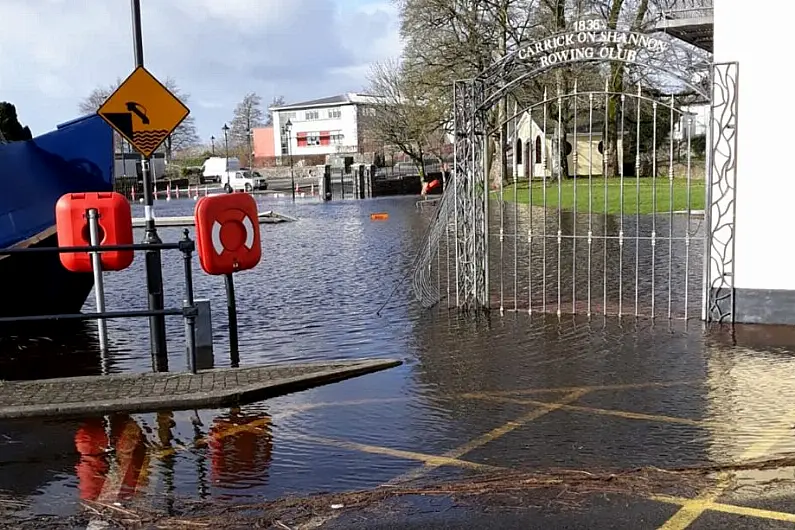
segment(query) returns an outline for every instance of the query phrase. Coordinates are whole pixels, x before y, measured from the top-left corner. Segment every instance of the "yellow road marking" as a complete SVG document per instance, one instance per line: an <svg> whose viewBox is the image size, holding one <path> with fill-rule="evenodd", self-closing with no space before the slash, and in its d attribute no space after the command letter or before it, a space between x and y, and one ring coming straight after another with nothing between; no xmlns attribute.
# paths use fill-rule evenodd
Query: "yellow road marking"
<svg viewBox="0 0 795 530"><path fill-rule="evenodd" d="M598 385L567 387L536 388L501 391L490 391L479 393L466 393L459 396L465 398L485 395L494 396L505 396L528 395L539 393L558 393L582 391L589 392L613 390L627 390L649 388L666 388L676 386L686 386L700 383L700 381L694 380L682 380L678 381L652 382L602 385Z"/></svg>
<svg viewBox="0 0 795 530"><path fill-rule="evenodd" d="M595 414L613 416L631 419L698 426L703 426L707 423L702 421L670 416L649 414L618 410L593 407L564 404L556 408L564 410L583 412ZM524 404L545 407L557 404L529 399L504 397L493 397L486 394L480 395L472 394L467 397L474 399L505 402L519 404Z"/></svg>
<svg viewBox="0 0 795 530"><path fill-rule="evenodd" d="M721 473L717 485L711 487L704 490L695 499L687 499L681 505L682 507L660 527L660 530L680 530L688 527L706 511L710 505L714 504L717 499L730 485L730 480L726 473Z"/></svg>
<svg viewBox="0 0 795 530"><path fill-rule="evenodd" d="M774 520L788 522L795 522L795 514L728 504L723 503L699 501L699 503L704 510L710 510L744 516ZM663 495L654 495L649 497L652 500L672 504L678 504L683 506L694 501L693 499L682 498Z"/></svg>
<svg viewBox="0 0 795 530"><path fill-rule="evenodd" d="M694 499L685 503L679 511L661 526L659 530L683 530L692 524L710 506L716 504L717 499L731 487L733 474L726 472L720 472L717 477L717 484L705 490ZM795 415L790 415L778 421L775 426L766 430L769 435L761 438L740 455L739 461L757 460L767 455L771 448L783 440L792 436L791 426L795 419Z"/></svg>
<svg viewBox="0 0 795 530"><path fill-rule="evenodd" d="M432 455L418 452L396 449L380 446L376 446L354 442L309 435L300 434L295 436L318 444L332 446L375 454L390 456L410 460L414 460L423 462L427 465L436 467L448 465L479 470L499 470L503 468L462 460L453 457Z"/></svg>
<svg viewBox="0 0 795 530"><path fill-rule="evenodd" d="M489 443L520 427L556 410L566 408L567 404L575 401L580 398L588 392L587 390L578 390L570 393L557 402L549 403L536 402L539 408L523 415L518 418L492 430L446 453L450 456L457 458Z"/></svg>
<svg viewBox="0 0 795 530"><path fill-rule="evenodd" d="M656 387L693 384L690 380L673 382L518 390L502 392L461 394L457 397L498 401L530 405L537 408L440 456L308 435L295 435L317 443L370 453L424 462L423 467L395 478L390 483L406 481L445 465L481 470L504 470L504 468L462 460L462 456L495 440L530 422L556 410L569 410L641 420L702 426L705 422L662 415L656 415L573 405L569 404L591 391ZM681 509L660 528L667 530L680 530L688 527L705 511L710 510L744 516L789 522L795 522L795 514L740 506L717 502L717 498L731 486L732 473L722 472L718 476L716 485L705 490L694 499L662 495L649 496L654 501L680 505ZM412 398L398 397L304 404L246 424L232 425L201 438L195 442L196 447L205 444L213 438L222 439L244 431L260 432L266 426L274 421L316 408L402 401ZM769 450L791 433L789 426L795 420L794 416L780 422L741 455L741 460L754 460L766 456ZM114 465L108 475L99 499L110 500L117 496L121 485L119 479L125 474ZM572 391L556 403L509 397L539 393L550 393ZM156 458L162 458L186 447L166 447L151 453ZM148 457L138 477L143 481L148 477L149 465Z"/></svg>
<svg viewBox="0 0 795 530"><path fill-rule="evenodd" d="M498 439L506 434L562 407L566 404L575 401L587 393L587 390L579 390L564 396L558 403L547 403L543 406L524 414L516 419L479 436L462 445L447 452L443 456L447 458L459 459L468 453ZM413 480L430 471L441 466L427 462L423 467L403 474L391 480L391 484Z"/></svg>

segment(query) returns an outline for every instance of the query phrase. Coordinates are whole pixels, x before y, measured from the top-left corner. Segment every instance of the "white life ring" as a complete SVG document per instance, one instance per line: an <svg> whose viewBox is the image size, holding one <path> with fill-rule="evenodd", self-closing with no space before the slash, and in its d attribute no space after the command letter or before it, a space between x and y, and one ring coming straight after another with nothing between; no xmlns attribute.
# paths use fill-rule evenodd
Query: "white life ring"
<svg viewBox="0 0 795 530"><path fill-rule="evenodd" d="M221 240L220 236L223 225L217 220L215 220L212 227L211 234L211 239L214 250L220 256L226 250ZM246 234L246 238L243 245L249 250L251 250L254 244L254 238L255 234L253 222L249 216L246 214L240 222L243 224Z"/></svg>

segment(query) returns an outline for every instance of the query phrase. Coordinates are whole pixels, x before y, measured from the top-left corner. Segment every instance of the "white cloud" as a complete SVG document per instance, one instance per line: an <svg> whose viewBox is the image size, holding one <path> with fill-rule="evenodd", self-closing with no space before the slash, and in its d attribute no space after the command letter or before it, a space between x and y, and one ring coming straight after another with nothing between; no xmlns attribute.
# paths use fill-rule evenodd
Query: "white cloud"
<svg viewBox="0 0 795 530"><path fill-rule="evenodd" d="M184 92L190 94L189 104L202 137L209 137L231 118L233 108L246 92L256 91L267 104L274 95L282 95L289 101L321 97L364 88L370 62L400 53L397 14L393 6L381 0L141 0L146 67L158 78L173 77ZM129 0L0 0L0 19L14 23L5 25L0 37L0 99L14 103L22 121L38 135L77 115L78 102L94 88L128 76L134 66Z"/></svg>

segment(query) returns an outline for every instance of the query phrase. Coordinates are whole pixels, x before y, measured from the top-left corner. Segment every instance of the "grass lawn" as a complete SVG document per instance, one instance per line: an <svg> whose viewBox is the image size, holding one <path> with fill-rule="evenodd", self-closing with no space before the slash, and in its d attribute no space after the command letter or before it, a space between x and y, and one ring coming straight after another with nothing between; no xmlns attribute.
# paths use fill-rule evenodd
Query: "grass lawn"
<svg viewBox="0 0 795 530"><path fill-rule="evenodd" d="M655 187L653 179L645 177L637 180L633 177L624 177L623 210L624 214L667 212L671 210L670 200L673 196L673 211L682 211L688 209L688 195L687 180L683 178L674 178L672 187L668 178L657 178ZM621 184L619 178L592 178L591 197L593 213L619 214L621 210ZM576 208L578 212L588 213L589 209L589 181L587 177L563 180L560 184L561 210L574 211L576 185ZM518 182L516 187L509 185L503 189L504 200L510 202L517 200L522 204L530 203L531 195L528 182ZM703 210L705 201L705 181L691 179L690 194L690 209L695 210ZM558 208L558 182L550 179L546 188L546 204L548 208ZM532 204L536 206L544 206L544 181L534 181L532 185ZM492 190L492 198L499 198L499 190ZM607 208L605 208L605 195L607 195ZM605 180L607 180L607 188L605 191ZM636 187L639 181L639 192ZM656 199L654 193L656 187Z"/></svg>

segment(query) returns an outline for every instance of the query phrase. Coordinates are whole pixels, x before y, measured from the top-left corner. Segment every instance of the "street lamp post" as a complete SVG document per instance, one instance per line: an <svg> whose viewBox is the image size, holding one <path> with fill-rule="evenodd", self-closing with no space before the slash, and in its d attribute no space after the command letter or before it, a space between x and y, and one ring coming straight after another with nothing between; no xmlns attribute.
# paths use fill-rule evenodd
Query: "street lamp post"
<svg viewBox="0 0 795 530"><path fill-rule="evenodd" d="M159 249L153 249L145 251L146 277L149 311L159 311L164 310L164 300L161 253ZM145 227L144 242L148 244L158 244L162 243L156 228L153 203L155 182L150 171L150 160L145 157L141 157L141 169L143 184ZM160 314L149 317L150 327L150 344L154 371L159 372L168 372L168 357L166 335L165 317ZM131 6L133 26L133 39L136 67L144 67L140 0L131 0Z"/></svg>
<svg viewBox="0 0 795 530"><path fill-rule="evenodd" d="M249 168L253 173L254 167L254 155L253 151L252 142L253 130L249 128L248 131L248 140L249 162Z"/></svg>
<svg viewBox="0 0 795 530"><path fill-rule="evenodd" d="M228 154L229 156L228 147L228 134L229 128L226 123L222 128L224 132L225 152L225 156L227 160L227 166L228 164ZM228 166L227 169L228 171Z"/></svg>
<svg viewBox="0 0 795 530"><path fill-rule="evenodd" d="M211 136L211 153L214 157L215 154L214 149L214 143L215 137L213 136Z"/></svg>
<svg viewBox="0 0 795 530"><path fill-rule="evenodd" d="M288 153L290 161L291 187L292 197L292 201L295 202L295 186L293 164L293 160L291 146L291 132L292 124L289 118L285 124L285 131L287 132L288 148Z"/></svg>

